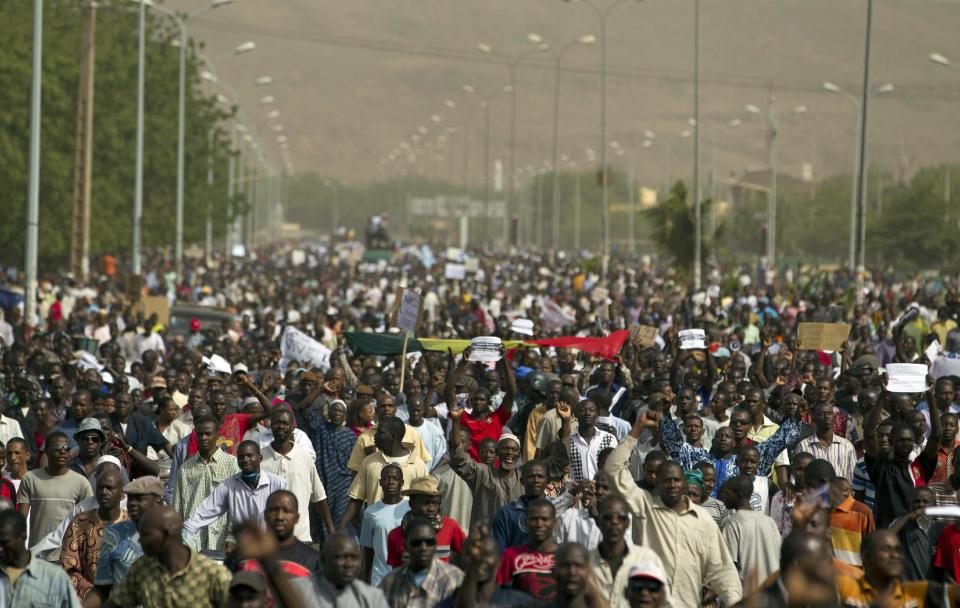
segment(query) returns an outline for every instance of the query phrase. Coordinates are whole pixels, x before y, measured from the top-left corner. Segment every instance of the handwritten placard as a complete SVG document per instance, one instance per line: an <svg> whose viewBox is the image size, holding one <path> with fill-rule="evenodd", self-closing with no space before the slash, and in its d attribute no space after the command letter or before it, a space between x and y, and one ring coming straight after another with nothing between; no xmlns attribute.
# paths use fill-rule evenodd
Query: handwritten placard
<svg viewBox="0 0 960 608"><path fill-rule="evenodd" d="M849 335L850 325L846 323L799 323L798 328L798 336L801 347L806 350L827 351L839 351Z"/></svg>

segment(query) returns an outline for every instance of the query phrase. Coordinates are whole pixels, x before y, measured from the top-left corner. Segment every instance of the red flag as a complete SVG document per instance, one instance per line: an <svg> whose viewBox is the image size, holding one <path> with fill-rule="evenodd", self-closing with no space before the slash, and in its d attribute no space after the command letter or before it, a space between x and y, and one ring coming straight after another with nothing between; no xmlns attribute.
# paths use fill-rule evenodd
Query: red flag
<svg viewBox="0 0 960 608"><path fill-rule="evenodd" d="M603 338L589 337L565 337L537 340L525 340L526 343L536 344L540 346L551 346L559 348L574 348L592 354L598 355L613 361L630 335L628 330L619 330Z"/></svg>

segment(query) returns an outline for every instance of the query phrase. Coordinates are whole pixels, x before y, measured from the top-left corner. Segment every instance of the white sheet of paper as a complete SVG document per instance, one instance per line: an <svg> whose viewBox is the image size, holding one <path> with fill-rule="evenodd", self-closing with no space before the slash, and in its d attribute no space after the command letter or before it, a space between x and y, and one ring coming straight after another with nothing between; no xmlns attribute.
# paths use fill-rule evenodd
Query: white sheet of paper
<svg viewBox="0 0 960 608"><path fill-rule="evenodd" d="M938 340L934 340L927 348L925 352L927 359L931 364L935 361L940 352L940 345Z"/></svg>
<svg viewBox="0 0 960 608"><path fill-rule="evenodd" d="M705 341L705 331L702 329L679 330L678 335L681 341L680 348L684 350L697 349L702 349L706 348Z"/></svg>
<svg viewBox="0 0 960 608"><path fill-rule="evenodd" d="M891 363L886 365L886 369L888 377L887 386L887 391L895 393L919 393L927 390L926 378L927 374L927 366L923 364L904 363L896 364Z"/></svg>
<svg viewBox="0 0 960 608"><path fill-rule="evenodd" d="M472 339L470 344L471 350L469 360L473 362L494 362L499 361L501 357L500 350L502 343L500 338L492 336L480 336Z"/></svg>
<svg viewBox="0 0 960 608"><path fill-rule="evenodd" d="M935 506L927 507L924 512L928 516L932 517L953 518L960 518L960 506L956 505L947 505L943 506Z"/></svg>
<svg viewBox="0 0 960 608"><path fill-rule="evenodd" d="M447 263L445 266L445 279L462 280L466 278L466 269L464 264Z"/></svg>

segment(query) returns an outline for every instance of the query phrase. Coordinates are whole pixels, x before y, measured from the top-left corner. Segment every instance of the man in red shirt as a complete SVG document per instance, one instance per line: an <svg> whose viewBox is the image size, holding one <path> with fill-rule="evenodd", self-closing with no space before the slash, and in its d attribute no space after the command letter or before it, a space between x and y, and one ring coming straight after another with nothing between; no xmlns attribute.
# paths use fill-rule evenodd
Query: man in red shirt
<svg viewBox="0 0 960 608"><path fill-rule="evenodd" d="M549 499L544 498L533 501L528 507L525 524L528 530L528 544L510 547L503 552L497 574L497 584L529 593L540 602L552 602L556 594L556 578L553 572L555 561L555 554L559 546L554 539L554 530L556 517L555 508Z"/></svg>
<svg viewBox="0 0 960 608"><path fill-rule="evenodd" d="M503 356L496 364L498 371L506 377L505 396L496 412L492 412L490 408L491 395L488 389L481 387L474 390L470 397L470 412L464 411L460 417L459 424L469 432L471 441L469 453L472 459L479 462L479 443L485 439L498 441L506 424L511 417L514 397L516 390L516 381L513 373L507 366ZM446 384L446 402L449 410L457 410L455 388L468 362L471 348L467 347L463 352L461 360L453 370Z"/></svg>
<svg viewBox="0 0 960 608"><path fill-rule="evenodd" d="M389 532L387 538L387 564L395 568L400 566L408 560L404 550L405 532L408 524L416 518L425 518L431 521L436 529L436 559L449 563L452 553L460 554L466 536L459 524L454 519L440 515L441 497L437 479L431 475L412 480L408 489L402 491L403 495L409 497L410 510L403 518L400 525Z"/></svg>
<svg viewBox="0 0 960 608"><path fill-rule="evenodd" d="M949 524L940 534L936 542L936 550L933 562L933 572L932 579L943 580L960 580L960 526L956 524Z"/></svg>

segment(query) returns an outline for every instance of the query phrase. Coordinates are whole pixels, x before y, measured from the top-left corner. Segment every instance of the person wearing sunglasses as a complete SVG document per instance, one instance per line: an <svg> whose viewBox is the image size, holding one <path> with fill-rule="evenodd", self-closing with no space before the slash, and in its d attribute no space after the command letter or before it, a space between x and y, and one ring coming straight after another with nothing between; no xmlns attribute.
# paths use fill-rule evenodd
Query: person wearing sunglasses
<svg viewBox="0 0 960 608"><path fill-rule="evenodd" d="M436 558L437 532L433 521L425 517L418 517L407 523L404 541L404 550L408 557L407 563L389 573L379 585L390 606L435 606L457 593L464 580L464 573L458 568Z"/></svg>
<svg viewBox="0 0 960 608"><path fill-rule="evenodd" d="M90 483L86 477L67 467L70 457L70 446L68 437L63 432L55 431L47 436L44 448L47 459L46 467L32 470L27 473L21 482L18 496L21 512L30 521L28 546L33 546L56 528L62 520L68 516L76 503L93 495Z"/></svg>
<svg viewBox="0 0 960 608"><path fill-rule="evenodd" d="M668 596L668 590L666 576L661 566L654 562L645 561L632 566L629 571L628 580L624 594L628 608L661 608L669 605Z"/></svg>
<svg viewBox="0 0 960 608"><path fill-rule="evenodd" d="M611 608L629 608L629 599L619 592L628 582L628 575L632 566L643 563L652 563L662 571L663 567L659 556L649 548L636 545L625 535L631 524L631 511L626 501L621 496L610 496L599 503L597 520L603 537L596 549L590 551L590 560L594 578L601 593Z"/></svg>

